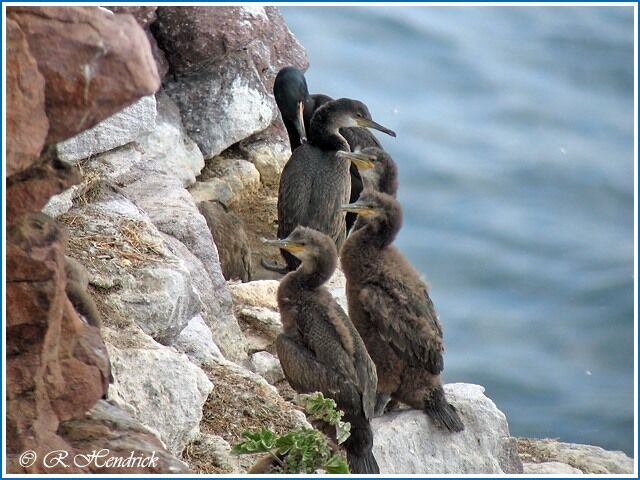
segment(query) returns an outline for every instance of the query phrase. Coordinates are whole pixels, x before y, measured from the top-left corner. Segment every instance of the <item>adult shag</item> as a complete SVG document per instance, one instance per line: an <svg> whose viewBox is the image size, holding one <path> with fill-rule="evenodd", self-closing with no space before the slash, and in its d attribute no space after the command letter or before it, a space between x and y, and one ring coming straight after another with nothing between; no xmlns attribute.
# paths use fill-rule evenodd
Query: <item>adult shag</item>
<svg viewBox="0 0 640 480"><path fill-rule="evenodd" d="M278 238L285 238L299 225L310 227L330 236L339 250L346 235L344 214L339 211L340 205L349 201L351 185L349 170L352 159L356 160L350 153L349 145L339 131L341 128L355 126L373 128L393 136L395 133L373 121L366 105L356 100L346 99L339 99L327 103L318 109L314 115L309 128L309 141L295 150L283 170L280 179L278 199ZM282 273L296 269L300 262L296 257L283 250L282 253L287 265L284 269L262 261L264 268Z"/></svg>

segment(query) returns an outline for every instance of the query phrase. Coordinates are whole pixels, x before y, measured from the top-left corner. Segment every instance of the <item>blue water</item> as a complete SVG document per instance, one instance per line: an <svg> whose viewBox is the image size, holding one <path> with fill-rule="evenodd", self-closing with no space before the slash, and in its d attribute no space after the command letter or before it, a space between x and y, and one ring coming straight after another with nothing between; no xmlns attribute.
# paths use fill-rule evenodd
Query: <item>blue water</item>
<svg viewBox="0 0 640 480"><path fill-rule="evenodd" d="M285 20L307 50L312 65L306 75L311 92L361 99L367 103L374 119L398 132L398 139L380 138L401 169L399 198L404 208L405 224L396 243L428 280L446 332L445 381L483 384L487 394L507 415L513 435L557 438L633 453L633 201L633 13L631 7L505 7L281 7Z"/></svg>

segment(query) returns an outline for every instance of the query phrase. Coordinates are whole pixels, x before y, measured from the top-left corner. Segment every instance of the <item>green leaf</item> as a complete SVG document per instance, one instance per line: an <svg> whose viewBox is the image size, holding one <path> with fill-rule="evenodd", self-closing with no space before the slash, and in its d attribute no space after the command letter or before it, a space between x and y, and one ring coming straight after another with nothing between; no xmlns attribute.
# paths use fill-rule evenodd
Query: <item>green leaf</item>
<svg viewBox="0 0 640 480"><path fill-rule="evenodd" d="M350 473L346 459L340 455L334 455L324 464L324 470L329 474L348 474Z"/></svg>

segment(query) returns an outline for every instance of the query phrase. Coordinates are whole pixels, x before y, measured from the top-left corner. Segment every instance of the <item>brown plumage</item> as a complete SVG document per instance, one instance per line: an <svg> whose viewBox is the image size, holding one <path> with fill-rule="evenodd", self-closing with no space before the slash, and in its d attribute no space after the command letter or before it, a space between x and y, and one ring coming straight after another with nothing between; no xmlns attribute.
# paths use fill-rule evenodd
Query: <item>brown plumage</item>
<svg viewBox="0 0 640 480"><path fill-rule="evenodd" d="M66 281L65 290L68 297L77 312L81 314L88 324L100 328L102 324L100 314L92 297L88 291L88 275L83 265L75 259L69 257L65 257L65 265Z"/></svg>
<svg viewBox="0 0 640 480"><path fill-rule="evenodd" d="M336 268L337 254L333 240L326 235L309 228L297 227L287 239L268 242L295 254L302 262L300 267L283 278L279 287L277 297L283 325L283 332L276 340L277 353L287 380L297 392L306 393L318 391L335 400L339 408L345 412L344 420L351 423L351 435L345 443L351 473L380 473L372 452L373 436L369 421L373 417L377 379L375 367L357 331L343 310L323 285L330 277Z"/></svg>
<svg viewBox="0 0 640 480"><path fill-rule="evenodd" d="M443 426L452 431L461 431L464 427L454 407L446 401L440 378L443 367L443 342L441 325L425 284L418 273L392 244L402 224L401 206L392 196L366 189L357 203L345 208L359 213L365 223L346 240L341 253L341 263L347 282L346 290L350 317L361 336L377 368L379 393L425 411L438 426Z"/></svg>
<svg viewBox="0 0 640 480"><path fill-rule="evenodd" d="M228 210L226 206L216 200L199 203L199 210L206 220L218 252L223 275L226 280L240 280L245 283L251 280L251 252L247 236L241 220L234 214Z"/></svg>

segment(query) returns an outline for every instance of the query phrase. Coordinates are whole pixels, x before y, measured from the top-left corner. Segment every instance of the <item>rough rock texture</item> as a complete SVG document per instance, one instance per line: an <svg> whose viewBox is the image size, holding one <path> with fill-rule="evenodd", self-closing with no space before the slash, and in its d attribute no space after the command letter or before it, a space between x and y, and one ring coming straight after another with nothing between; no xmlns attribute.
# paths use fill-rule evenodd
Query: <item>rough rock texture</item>
<svg viewBox="0 0 640 480"><path fill-rule="evenodd" d="M549 475L551 474L560 475L569 474L567 475L580 474L584 473L580 470L572 467L565 463L553 461L552 462L532 463L523 463L523 473L533 475Z"/></svg>
<svg viewBox="0 0 640 480"><path fill-rule="evenodd" d="M190 137L196 141L206 159L214 157L230 146L249 136L266 128L276 118L277 108L271 94L265 88L258 72L252 63L249 53L244 50L207 64L195 65L192 70L174 78L168 78L164 85L167 93L177 104L181 112L183 122Z"/></svg>
<svg viewBox="0 0 640 480"><path fill-rule="evenodd" d="M185 353L192 362L197 365L209 365L213 362L222 360L224 358L220 350L215 343L213 339L211 330L205 322L201 315L196 315L182 331L176 340L172 345L180 352Z"/></svg>
<svg viewBox="0 0 640 480"><path fill-rule="evenodd" d="M7 447L9 471L34 473L45 471L41 461L23 470L15 462L16 456L28 449L34 450L42 459L42 454L56 448L63 449L70 447L58 436L57 430L60 422L84 414L106 391L109 374L109 362L98 329L83 322L65 295L64 235L60 227L50 218L40 213L23 217L7 228L7 344Z"/></svg>
<svg viewBox="0 0 640 480"><path fill-rule="evenodd" d="M229 200L222 202L226 204L231 204L245 200L249 197L254 195L260 186L260 174L254 164L246 160L236 158L218 157L206 161L206 166L201 175L200 180L191 190L193 195L198 196L198 192L205 190L210 190L217 191L218 185L214 184L213 189L208 183L214 179L219 179L225 182L231 194ZM207 198L207 200L219 200L216 198Z"/></svg>
<svg viewBox="0 0 640 480"><path fill-rule="evenodd" d="M115 380L109 391L109 397L119 402L123 402L132 407L134 417L144 424L156 430L167 447L173 454L180 455L184 446L197 435L202 414L202 407L213 386L203 371L190 362L186 355L177 353L171 349L157 344L153 345L150 338L146 343L128 348L118 348L109 344L109 351Z"/></svg>
<svg viewBox="0 0 640 480"><path fill-rule="evenodd" d="M99 400L88 413L81 417L64 422L60 426L60 434L75 450L84 454L95 451L108 450L108 454L100 458L99 464L104 465L111 457L128 458L133 450L137 456L147 459L148 467L126 467L122 466L102 467L96 466L94 462L89 465L91 473L112 474L128 474L153 473L157 474L178 473L191 473L187 465L165 451L163 444L153 433L130 415L116 406L104 400Z"/></svg>
<svg viewBox="0 0 640 480"><path fill-rule="evenodd" d="M282 66L293 65L305 70L308 65L306 53L290 31L276 7L245 6L241 7L161 7L157 11L158 20L152 27L161 47L166 51L172 73L183 73L196 65L220 59L232 53L244 50L249 51L256 68L264 78L267 89L271 91L276 73Z"/></svg>
<svg viewBox="0 0 640 480"><path fill-rule="evenodd" d="M7 9L7 16L16 22L25 34L30 50L45 81L46 110L50 125L46 143L59 142L93 126L143 96L154 93L160 87L160 80L145 33L132 17L127 15L115 15L98 7L34 7L12 6Z"/></svg>
<svg viewBox="0 0 640 480"><path fill-rule="evenodd" d="M265 351L253 353L250 359L251 370L264 378L269 384L274 384L284 379L285 377L279 361L275 356Z"/></svg>
<svg viewBox="0 0 640 480"><path fill-rule="evenodd" d="M76 161L127 144L155 127L156 113L156 103L155 96L151 95L144 97L96 125L92 128L62 142L57 145L58 155L61 160L68 162Z"/></svg>
<svg viewBox="0 0 640 480"><path fill-rule="evenodd" d="M529 471L533 468L548 468L549 473L566 473L561 471L551 471L551 466L541 467L532 467L530 463L558 463L565 464L586 474L626 474L633 473L633 459L627 456L623 451L608 451L596 446L560 442L552 439L536 439L518 438L518 448L523 462L527 462Z"/></svg>
<svg viewBox="0 0 640 480"><path fill-rule="evenodd" d="M201 473L234 473L239 474L246 473L246 470L242 468L239 456L231 453L231 445L221 437L217 435L200 433L185 449L184 455L194 467L194 471Z"/></svg>
<svg viewBox="0 0 640 480"><path fill-rule="evenodd" d="M46 138L49 126L45 111L44 79L38 70L36 62L29 51L29 47L24 34L16 22L9 18L6 23L7 109L7 177L26 169L38 159Z"/></svg>
<svg viewBox="0 0 640 480"><path fill-rule="evenodd" d="M38 212L45 206L51 196L58 194L73 185L79 182L80 178L78 170L61 162L50 152L46 151L40 159L39 163L7 179L7 200L6 213L8 222L17 221L21 215Z"/></svg>
<svg viewBox="0 0 640 480"><path fill-rule="evenodd" d="M522 465L518 456L515 438L510 437L506 418L490 399L483 395L484 388L478 385L462 384L447 384L445 388L448 400L457 408L465 427L464 431L452 434L436 428L423 411L412 410L390 413L374 420L372 424L374 435L374 452L382 473L397 474L423 473L430 474L480 474L522 473Z"/></svg>
<svg viewBox="0 0 640 480"><path fill-rule="evenodd" d="M287 134L281 121L279 119L266 129L238 143L238 149L242 156L254 164L260 175L261 183L277 186L279 182L280 175L284 166L290 157L291 153Z"/></svg>

